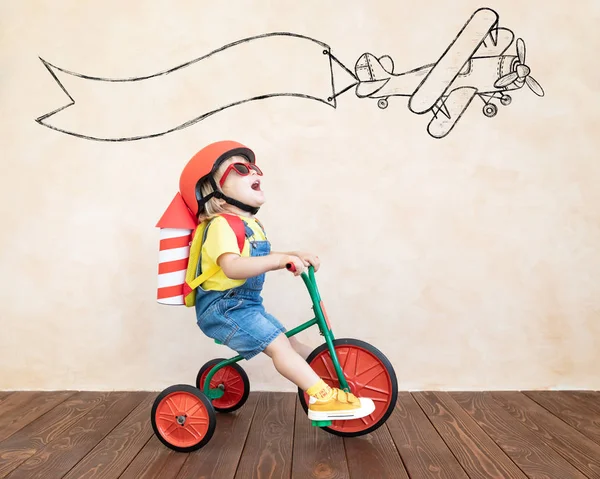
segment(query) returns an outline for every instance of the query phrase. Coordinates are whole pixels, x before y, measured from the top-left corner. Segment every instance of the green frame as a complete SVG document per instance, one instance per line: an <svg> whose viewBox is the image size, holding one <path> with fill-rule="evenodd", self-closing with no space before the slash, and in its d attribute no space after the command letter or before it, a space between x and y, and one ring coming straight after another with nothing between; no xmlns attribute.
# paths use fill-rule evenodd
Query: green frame
<svg viewBox="0 0 600 479"><path fill-rule="evenodd" d="M323 307L323 303L319 293L315 278L313 265L308 267L308 275L305 271L301 275L308 290L313 306L315 317L285 333L287 337L291 337L315 325L319 327L320 333L325 339L342 390L346 392L351 392L348 384L344 375L333 344L335 338L326 318L326 314ZM207 375L203 389L204 394L211 399L216 399L221 397L225 392L219 388L210 389L209 385L214 375L219 369L238 362L244 358L240 355L221 361L212 368ZM221 343L215 340L217 344Z"/></svg>

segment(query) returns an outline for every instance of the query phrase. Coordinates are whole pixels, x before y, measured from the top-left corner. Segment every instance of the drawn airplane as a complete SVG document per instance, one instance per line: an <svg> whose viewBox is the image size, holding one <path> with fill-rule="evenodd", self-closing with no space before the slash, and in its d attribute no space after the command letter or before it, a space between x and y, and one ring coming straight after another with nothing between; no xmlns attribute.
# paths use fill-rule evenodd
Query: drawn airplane
<svg viewBox="0 0 600 479"><path fill-rule="evenodd" d="M481 8L474 13L438 61L404 73L395 73L392 57L385 55L378 58L369 52L361 55L355 65L356 88L355 93L360 98L376 98L378 106L383 109L388 106L388 98L394 96L409 96L409 110L418 114L432 111L433 117L427 128L430 135L438 139L448 135L476 95L483 101L483 112L486 117L494 117L499 107L491 100L498 99L503 106L511 104L511 96L506 92L522 88L526 84L537 96L544 96L544 90L530 74L531 70L525 63L526 49L524 41L520 38L516 41L516 55L505 55L506 50L513 44L514 35L511 30L498 27L498 14L491 9Z"/></svg>

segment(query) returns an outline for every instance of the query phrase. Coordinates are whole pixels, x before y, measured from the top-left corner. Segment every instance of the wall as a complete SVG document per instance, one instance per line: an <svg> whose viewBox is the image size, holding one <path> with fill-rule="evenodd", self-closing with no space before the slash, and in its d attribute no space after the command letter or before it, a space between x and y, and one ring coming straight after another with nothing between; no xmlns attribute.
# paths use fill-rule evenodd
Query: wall
<svg viewBox="0 0 600 479"><path fill-rule="evenodd" d="M431 114L417 115L407 109L407 97L392 97L386 110L378 108L375 99L357 97L352 90L337 98L337 108L301 98L281 97L240 104L173 133L136 141L97 141L66 134L37 123L35 119L64 105L66 96L39 58L76 73L106 78L132 78L173 68L241 38L277 31L300 33L327 43L336 57L352 69L360 54L391 55L398 72L436 61L480 3L470 2L357 2L177 2L65 2L31 1L3 3L0 14L1 116L2 145L0 263L4 278L0 292L0 389L158 389L180 382L192 383L200 366L208 359L233 353L201 335L191 310L160 305L155 301L158 240L157 221L175 194L181 169L198 148L217 139L232 138L252 146L265 173L267 201L259 215L276 250L300 248L318 253L323 265L316 278L338 337L357 337L378 346L394 364L401 389L509 389L600 388L600 278L600 181L598 122L600 74L593 59L600 44L593 32L599 19L599 3L585 0L574 10L567 1L546 2L496 1L501 23L527 42L527 63L546 93L540 98L524 87L492 118L484 117L477 97L448 136L437 140L426 134ZM104 117L96 117L92 108L71 125L130 131L129 113L135 108L143 119L166 121L198 99L198 85L208 99L227 88L256 87L252 64L243 58L222 79L195 78L171 91L166 83L157 87L161 97L144 103L129 103L126 96ZM313 316L302 280L280 270L269 275L264 296L270 311L290 327ZM265 356L244 364L254 389L294 390L289 382L277 376ZM301 335L312 346L320 345L320 335L313 330ZM108 99L101 88L93 104L100 107ZM264 68L275 68L279 60L265 57ZM352 79L340 73L338 90Z"/></svg>

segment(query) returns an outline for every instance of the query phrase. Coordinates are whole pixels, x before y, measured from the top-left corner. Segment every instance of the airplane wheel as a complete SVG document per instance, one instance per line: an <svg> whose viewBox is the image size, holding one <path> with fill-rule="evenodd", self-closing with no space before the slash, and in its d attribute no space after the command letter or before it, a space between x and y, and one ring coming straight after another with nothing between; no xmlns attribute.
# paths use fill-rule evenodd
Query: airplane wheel
<svg viewBox="0 0 600 479"><path fill-rule="evenodd" d="M387 108L388 104L388 103L387 99L379 99L377 104L380 109L384 109Z"/></svg>
<svg viewBox="0 0 600 479"><path fill-rule="evenodd" d="M511 96L509 95L503 95L500 100L502 105L506 106L510 104L512 100Z"/></svg>
<svg viewBox="0 0 600 479"><path fill-rule="evenodd" d="M497 111L497 107L495 104L489 103L483 107L483 111L484 115L488 117L492 117L496 115Z"/></svg>

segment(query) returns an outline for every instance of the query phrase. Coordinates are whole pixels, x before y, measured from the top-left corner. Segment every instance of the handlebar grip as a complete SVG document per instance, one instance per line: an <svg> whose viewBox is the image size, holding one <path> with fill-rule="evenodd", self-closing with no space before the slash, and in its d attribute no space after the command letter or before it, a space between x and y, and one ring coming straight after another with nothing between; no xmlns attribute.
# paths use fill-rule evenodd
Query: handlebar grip
<svg viewBox="0 0 600 479"><path fill-rule="evenodd" d="M294 264L292 263L287 263L286 265L286 269L292 272L295 272L296 270L296 268Z"/></svg>

